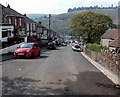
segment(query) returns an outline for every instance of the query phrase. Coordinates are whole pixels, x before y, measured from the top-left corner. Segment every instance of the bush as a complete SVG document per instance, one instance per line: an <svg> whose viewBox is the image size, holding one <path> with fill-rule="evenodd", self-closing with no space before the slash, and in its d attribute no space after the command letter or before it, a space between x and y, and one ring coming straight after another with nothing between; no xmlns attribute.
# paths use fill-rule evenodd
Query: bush
<svg viewBox="0 0 120 97"><path fill-rule="evenodd" d="M86 48L91 49L93 51L98 52L102 49L107 49L107 47L105 46L103 46L99 44L93 43L94 44L88 43L86 46Z"/></svg>

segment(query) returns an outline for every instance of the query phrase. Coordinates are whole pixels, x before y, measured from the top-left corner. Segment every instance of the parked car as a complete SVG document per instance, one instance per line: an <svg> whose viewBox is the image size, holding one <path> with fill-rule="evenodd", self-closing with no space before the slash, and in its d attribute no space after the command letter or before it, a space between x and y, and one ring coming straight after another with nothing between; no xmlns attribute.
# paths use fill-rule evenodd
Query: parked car
<svg viewBox="0 0 120 97"><path fill-rule="evenodd" d="M63 42L62 41L61 46L67 46L67 43Z"/></svg>
<svg viewBox="0 0 120 97"><path fill-rule="evenodd" d="M48 49L56 49L56 43L53 41L52 41L48 43L47 48Z"/></svg>
<svg viewBox="0 0 120 97"><path fill-rule="evenodd" d="M24 57L28 58L31 57L39 56L40 54L41 49L40 48L38 44L39 43L33 43L35 42L31 43L24 43L22 44L18 47L17 48L13 53L15 57L21 56Z"/></svg>
<svg viewBox="0 0 120 97"><path fill-rule="evenodd" d="M83 51L81 47L79 46L81 45L76 44L74 45L72 45L72 50L74 51L78 51L79 52Z"/></svg>

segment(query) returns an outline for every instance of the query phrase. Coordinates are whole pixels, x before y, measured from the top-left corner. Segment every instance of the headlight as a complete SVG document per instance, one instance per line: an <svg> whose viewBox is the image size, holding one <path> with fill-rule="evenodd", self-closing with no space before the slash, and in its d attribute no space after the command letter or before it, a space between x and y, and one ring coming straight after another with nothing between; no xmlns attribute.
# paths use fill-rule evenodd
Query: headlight
<svg viewBox="0 0 120 97"><path fill-rule="evenodd" d="M30 50L26 50L27 53L31 51Z"/></svg>
<svg viewBox="0 0 120 97"><path fill-rule="evenodd" d="M14 52L18 52L16 49Z"/></svg>

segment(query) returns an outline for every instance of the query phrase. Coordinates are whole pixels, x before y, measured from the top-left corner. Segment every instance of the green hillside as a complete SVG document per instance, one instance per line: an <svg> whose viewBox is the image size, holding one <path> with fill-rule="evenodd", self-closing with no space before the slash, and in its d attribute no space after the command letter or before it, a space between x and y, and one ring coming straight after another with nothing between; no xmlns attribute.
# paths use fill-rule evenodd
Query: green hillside
<svg viewBox="0 0 120 97"><path fill-rule="evenodd" d="M73 12L67 13L56 15L52 15L51 18L51 27L50 25L51 29L52 29L58 33L63 34L69 33L69 26L71 17L75 14L80 12L82 11L77 11L79 12ZM98 9L94 10L89 10L92 11L102 13L108 15L112 18L114 24L117 24L118 20L118 10L116 9L104 9L106 10L102 9ZM41 21L42 25L46 26L48 29L48 23L49 25L48 20L49 22L48 17L46 18L47 17L42 17L42 18L37 19L34 21Z"/></svg>

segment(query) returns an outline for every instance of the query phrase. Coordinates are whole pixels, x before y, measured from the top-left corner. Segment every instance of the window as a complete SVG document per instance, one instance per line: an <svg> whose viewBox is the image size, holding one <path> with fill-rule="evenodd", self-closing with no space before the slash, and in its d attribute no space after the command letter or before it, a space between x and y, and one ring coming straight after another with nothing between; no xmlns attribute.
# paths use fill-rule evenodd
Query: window
<svg viewBox="0 0 120 97"><path fill-rule="evenodd" d="M11 24L11 18L9 18L9 24Z"/></svg>
<svg viewBox="0 0 120 97"><path fill-rule="evenodd" d="M109 46L112 42L113 41L109 41Z"/></svg>
<svg viewBox="0 0 120 97"><path fill-rule="evenodd" d="M11 31L8 31L8 37L12 36L11 35Z"/></svg>
<svg viewBox="0 0 120 97"><path fill-rule="evenodd" d="M38 45L36 44L34 44L34 48L38 48Z"/></svg>
<svg viewBox="0 0 120 97"><path fill-rule="evenodd" d="M20 17L20 27L22 24L22 19Z"/></svg>
<svg viewBox="0 0 120 97"><path fill-rule="evenodd" d="M15 26L17 26L17 19L15 19Z"/></svg>
<svg viewBox="0 0 120 97"><path fill-rule="evenodd" d="M8 31L2 31L2 38L8 37Z"/></svg>

